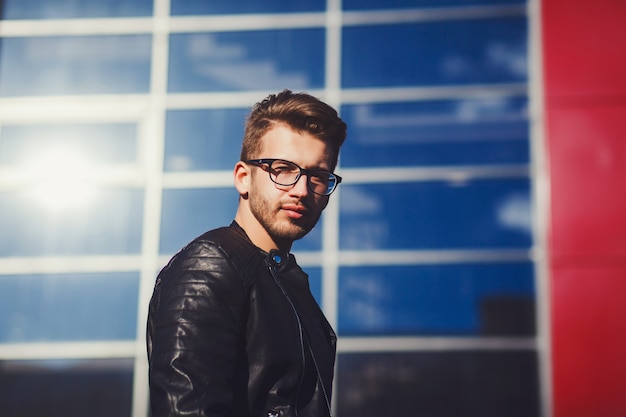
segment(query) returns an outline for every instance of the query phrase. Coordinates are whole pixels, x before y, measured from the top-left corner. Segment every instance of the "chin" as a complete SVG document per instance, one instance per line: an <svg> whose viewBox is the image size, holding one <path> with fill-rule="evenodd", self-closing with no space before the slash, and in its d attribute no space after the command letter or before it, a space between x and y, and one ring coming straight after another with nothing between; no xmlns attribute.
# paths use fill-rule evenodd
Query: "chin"
<svg viewBox="0 0 626 417"><path fill-rule="evenodd" d="M291 222L288 224L278 228L280 230L275 230L275 236L281 240L292 241L298 240L304 237L310 232L312 228L303 227Z"/></svg>

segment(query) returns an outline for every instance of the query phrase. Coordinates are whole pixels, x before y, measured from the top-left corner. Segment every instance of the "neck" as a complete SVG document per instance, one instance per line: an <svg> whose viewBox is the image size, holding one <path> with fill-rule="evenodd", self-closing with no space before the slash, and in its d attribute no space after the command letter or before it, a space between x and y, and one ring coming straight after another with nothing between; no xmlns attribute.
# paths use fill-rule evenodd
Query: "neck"
<svg viewBox="0 0 626 417"><path fill-rule="evenodd" d="M249 210L242 208L241 202L235 216L235 220L246 233L253 244L268 253L273 250L277 250L284 253L289 253L293 242L283 242L274 240Z"/></svg>

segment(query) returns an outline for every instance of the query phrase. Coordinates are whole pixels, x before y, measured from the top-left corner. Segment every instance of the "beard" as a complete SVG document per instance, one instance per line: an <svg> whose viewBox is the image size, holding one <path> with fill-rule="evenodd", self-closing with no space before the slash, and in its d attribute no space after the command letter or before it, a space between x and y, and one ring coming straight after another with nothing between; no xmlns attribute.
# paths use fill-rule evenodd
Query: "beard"
<svg viewBox="0 0 626 417"><path fill-rule="evenodd" d="M309 206L305 206L307 210L302 218L298 219L294 219L284 216L279 217L282 205L286 204L287 201L278 202L276 205L272 205L261 193L251 193L249 196L249 205L252 214L272 238L276 242L290 242L300 239L310 232L321 216L321 210L316 211L312 210ZM293 204L293 201L288 202Z"/></svg>

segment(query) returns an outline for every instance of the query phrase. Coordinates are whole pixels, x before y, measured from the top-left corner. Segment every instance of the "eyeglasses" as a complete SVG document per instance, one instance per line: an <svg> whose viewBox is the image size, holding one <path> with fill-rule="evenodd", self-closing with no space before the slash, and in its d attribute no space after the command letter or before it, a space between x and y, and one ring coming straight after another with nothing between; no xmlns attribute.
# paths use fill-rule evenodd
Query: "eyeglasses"
<svg viewBox="0 0 626 417"><path fill-rule="evenodd" d="M342 181L341 177L329 171L317 169L305 169L292 162L280 159L254 159L243 161L244 163L257 165L269 173L270 179L276 184L282 186L290 186L296 184L304 173L307 177L307 183L309 188L313 193L324 196L330 195L335 189L338 184Z"/></svg>

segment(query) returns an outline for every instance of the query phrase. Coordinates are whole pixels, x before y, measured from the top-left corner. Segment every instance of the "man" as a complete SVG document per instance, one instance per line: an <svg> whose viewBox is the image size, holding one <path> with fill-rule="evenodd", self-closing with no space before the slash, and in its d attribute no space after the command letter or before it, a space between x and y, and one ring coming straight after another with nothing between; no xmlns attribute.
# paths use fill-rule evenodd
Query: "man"
<svg viewBox="0 0 626 417"><path fill-rule="evenodd" d="M150 304L148 322L148 345L151 409L153 417L189 416L272 417L330 417L330 408L336 336L311 294L307 277L289 252L294 241L303 237L315 226L332 193L342 179L332 172L336 166L340 148L346 136L346 126L334 109L310 95L285 90L256 104L247 120L240 159L234 167L234 182L240 196L238 210L230 226L212 230L195 239L171 259L158 276Z"/></svg>

